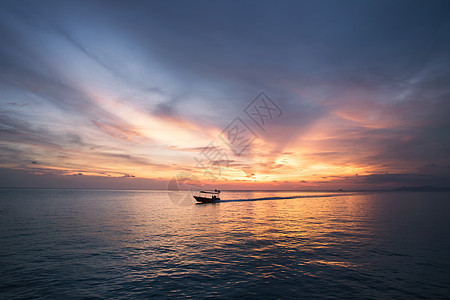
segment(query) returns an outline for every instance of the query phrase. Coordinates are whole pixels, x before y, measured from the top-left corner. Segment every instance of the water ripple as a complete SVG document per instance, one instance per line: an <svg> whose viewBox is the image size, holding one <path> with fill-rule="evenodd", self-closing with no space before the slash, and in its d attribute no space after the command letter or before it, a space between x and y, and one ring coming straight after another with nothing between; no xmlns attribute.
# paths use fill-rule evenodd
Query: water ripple
<svg viewBox="0 0 450 300"><path fill-rule="evenodd" d="M5 299L34 298L141 298L160 297L197 298L331 298L376 299L447 298L449 289L450 265L447 257L450 249L450 234L448 194L433 194L433 200L428 195L405 193L265 192L223 192L226 201L212 205L175 207L164 191L22 190L0 192L1 229L0 234L0 297Z"/></svg>

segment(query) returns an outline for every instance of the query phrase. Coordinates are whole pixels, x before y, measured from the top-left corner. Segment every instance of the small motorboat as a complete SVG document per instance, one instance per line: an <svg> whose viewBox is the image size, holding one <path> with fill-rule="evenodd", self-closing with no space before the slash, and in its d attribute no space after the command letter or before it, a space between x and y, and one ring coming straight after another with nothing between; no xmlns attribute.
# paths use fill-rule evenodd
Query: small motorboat
<svg viewBox="0 0 450 300"><path fill-rule="evenodd" d="M220 201L220 190L208 191L203 191L203 190L199 192L198 196L193 196L197 202L204 203L211 203L215 202Z"/></svg>

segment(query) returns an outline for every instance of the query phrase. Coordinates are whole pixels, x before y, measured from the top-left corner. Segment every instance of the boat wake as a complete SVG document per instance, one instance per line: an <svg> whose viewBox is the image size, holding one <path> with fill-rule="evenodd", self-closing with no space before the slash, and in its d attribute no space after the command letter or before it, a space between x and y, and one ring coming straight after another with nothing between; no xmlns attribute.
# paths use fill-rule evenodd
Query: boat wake
<svg viewBox="0 0 450 300"><path fill-rule="evenodd" d="M221 200L220 203L227 202L237 202L252 201L256 201L277 200L297 199L304 198L325 198L330 197L345 196L352 195L347 193L346 194L340 193L335 193L337 194L317 195L298 195L282 197L267 197L259 198L241 199L237 199Z"/></svg>

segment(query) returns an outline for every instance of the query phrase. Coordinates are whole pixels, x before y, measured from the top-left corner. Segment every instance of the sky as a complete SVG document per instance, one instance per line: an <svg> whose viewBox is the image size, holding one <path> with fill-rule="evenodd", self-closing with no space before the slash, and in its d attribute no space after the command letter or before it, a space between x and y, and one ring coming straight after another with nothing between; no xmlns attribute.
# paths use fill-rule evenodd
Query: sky
<svg viewBox="0 0 450 300"><path fill-rule="evenodd" d="M178 1L4 1L0 1L0 187L163 189L195 181L202 186L226 189L388 189L404 186L450 186L450 1L324 1Z"/></svg>

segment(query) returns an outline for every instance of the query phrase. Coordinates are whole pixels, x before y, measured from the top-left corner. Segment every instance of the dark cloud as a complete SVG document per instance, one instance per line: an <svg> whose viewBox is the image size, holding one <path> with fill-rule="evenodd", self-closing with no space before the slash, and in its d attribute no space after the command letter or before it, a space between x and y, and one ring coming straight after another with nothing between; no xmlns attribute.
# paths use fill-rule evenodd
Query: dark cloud
<svg viewBox="0 0 450 300"><path fill-rule="evenodd" d="M2 183L2 187L29 187L52 188L100 188L131 189L163 189L167 187L167 182L155 179L137 178L133 178L133 180L127 180L130 178L103 176L81 176L59 175L55 173L37 174L22 170L16 170L0 168L0 182Z"/></svg>

